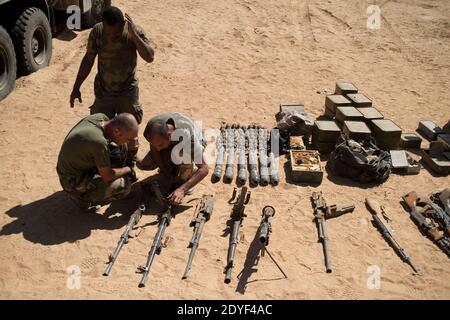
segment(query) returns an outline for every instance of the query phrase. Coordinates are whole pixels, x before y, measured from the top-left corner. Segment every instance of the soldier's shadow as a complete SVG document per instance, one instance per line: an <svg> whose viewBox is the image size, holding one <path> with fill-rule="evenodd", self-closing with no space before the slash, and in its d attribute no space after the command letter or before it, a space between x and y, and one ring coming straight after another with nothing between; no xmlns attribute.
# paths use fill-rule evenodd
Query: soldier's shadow
<svg viewBox="0 0 450 320"><path fill-rule="evenodd" d="M6 214L15 220L3 226L0 231L0 237L5 236L22 233L24 238L31 242L46 245L55 245L67 242L74 242L89 237L92 230L113 230L123 227L128 221L128 215L122 215L111 217L93 212L84 212L74 205L68 197L65 192L59 191L43 199L38 200L25 205L18 205L8 210Z"/></svg>

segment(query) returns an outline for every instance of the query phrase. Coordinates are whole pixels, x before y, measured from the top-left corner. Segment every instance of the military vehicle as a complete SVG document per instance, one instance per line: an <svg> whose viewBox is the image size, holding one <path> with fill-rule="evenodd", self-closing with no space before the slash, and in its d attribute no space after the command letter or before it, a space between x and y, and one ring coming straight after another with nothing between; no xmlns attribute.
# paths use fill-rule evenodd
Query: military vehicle
<svg viewBox="0 0 450 320"><path fill-rule="evenodd" d="M52 54L52 37L57 31L56 27L60 19L67 19L68 16L66 12L69 7L75 5L79 7L81 27L88 28L100 21L103 10L111 4L111 0L0 0L0 101L4 99L14 88L17 75L26 75L34 72L49 65Z"/></svg>

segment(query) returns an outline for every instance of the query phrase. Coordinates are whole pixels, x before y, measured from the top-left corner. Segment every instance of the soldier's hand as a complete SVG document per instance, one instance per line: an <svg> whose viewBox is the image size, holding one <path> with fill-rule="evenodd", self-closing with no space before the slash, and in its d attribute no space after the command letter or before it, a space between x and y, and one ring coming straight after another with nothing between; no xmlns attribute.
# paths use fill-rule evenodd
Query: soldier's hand
<svg viewBox="0 0 450 320"><path fill-rule="evenodd" d="M81 93L79 89L76 89L74 88L70 96L70 107L73 108L74 106L75 99L78 99L79 102L82 103Z"/></svg>
<svg viewBox="0 0 450 320"><path fill-rule="evenodd" d="M131 171L128 175L129 178L131 183L133 183L137 181L138 181L138 179L135 171L133 167L129 166L127 167L129 167Z"/></svg>
<svg viewBox="0 0 450 320"><path fill-rule="evenodd" d="M125 14L125 18L128 24L128 32L133 35L137 35L137 31L136 26L130 16L126 13Z"/></svg>
<svg viewBox="0 0 450 320"><path fill-rule="evenodd" d="M180 205L185 195L185 193L183 189L182 188L178 188L168 196L168 199L170 203L174 205Z"/></svg>

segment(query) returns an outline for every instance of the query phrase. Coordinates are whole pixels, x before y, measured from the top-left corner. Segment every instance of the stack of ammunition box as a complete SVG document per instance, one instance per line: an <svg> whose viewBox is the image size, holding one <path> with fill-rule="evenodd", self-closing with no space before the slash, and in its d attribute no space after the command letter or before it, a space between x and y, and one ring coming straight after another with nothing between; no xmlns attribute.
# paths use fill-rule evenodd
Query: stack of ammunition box
<svg viewBox="0 0 450 320"><path fill-rule="evenodd" d="M450 134L446 132L432 121L428 120L419 121L417 132L430 141L430 148L422 150L422 162L437 175L446 175L450 174Z"/></svg>
<svg viewBox="0 0 450 320"><path fill-rule="evenodd" d="M313 147L323 154L332 152L334 150L336 142L341 133L339 128L334 121L322 120L316 120L314 124L312 139Z"/></svg>

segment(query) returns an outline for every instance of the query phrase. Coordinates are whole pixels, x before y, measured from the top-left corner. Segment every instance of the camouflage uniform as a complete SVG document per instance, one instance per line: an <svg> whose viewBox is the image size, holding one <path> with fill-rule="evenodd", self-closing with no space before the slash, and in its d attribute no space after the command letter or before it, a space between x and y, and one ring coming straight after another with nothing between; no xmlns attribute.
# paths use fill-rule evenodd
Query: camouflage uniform
<svg viewBox="0 0 450 320"><path fill-rule="evenodd" d="M104 135L103 128L99 125L103 121L108 121L109 119L105 114L95 114L82 119L69 133L66 137L62 145L58 158L57 171L62 188L75 200L77 204L87 207L93 205L120 199L128 195L131 191L131 184L128 177L119 178L111 182L104 182L98 173L97 168L102 167L115 167L111 162L111 147L112 143L107 140ZM127 149L123 147L122 151L125 155L121 158L126 159L126 154Z"/></svg>
<svg viewBox="0 0 450 320"><path fill-rule="evenodd" d="M174 125L177 134L172 135L173 140L168 148L158 151L154 149L150 149L141 162L141 170L154 170L159 168L160 186L162 190L167 189L172 190L178 187L191 178L193 174L197 169L194 163L201 163L203 151L206 145L203 133L200 127L189 117L181 113L164 113L149 120L147 128L154 122L158 120L162 120L166 123ZM185 154L179 153L173 148L180 147L180 143L178 135L186 135L189 139L191 154Z"/></svg>
<svg viewBox="0 0 450 320"><path fill-rule="evenodd" d="M91 31L88 39L87 52L98 55L98 72L95 79L94 85L95 99L94 103L91 107L91 114L102 113L106 114L109 118L113 118L116 114L125 113L129 113L133 114L139 124L142 122L143 112L139 99L139 95L138 80L136 76L137 54L137 49L131 37L128 32L128 26L126 21L121 36L113 40L108 40L103 31L103 23L96 24ZM137 137L133 143L129 144L130 153L137 154L138 144ZM136 26L139 37L149 44L149 41L141 27Z"/></svg>

